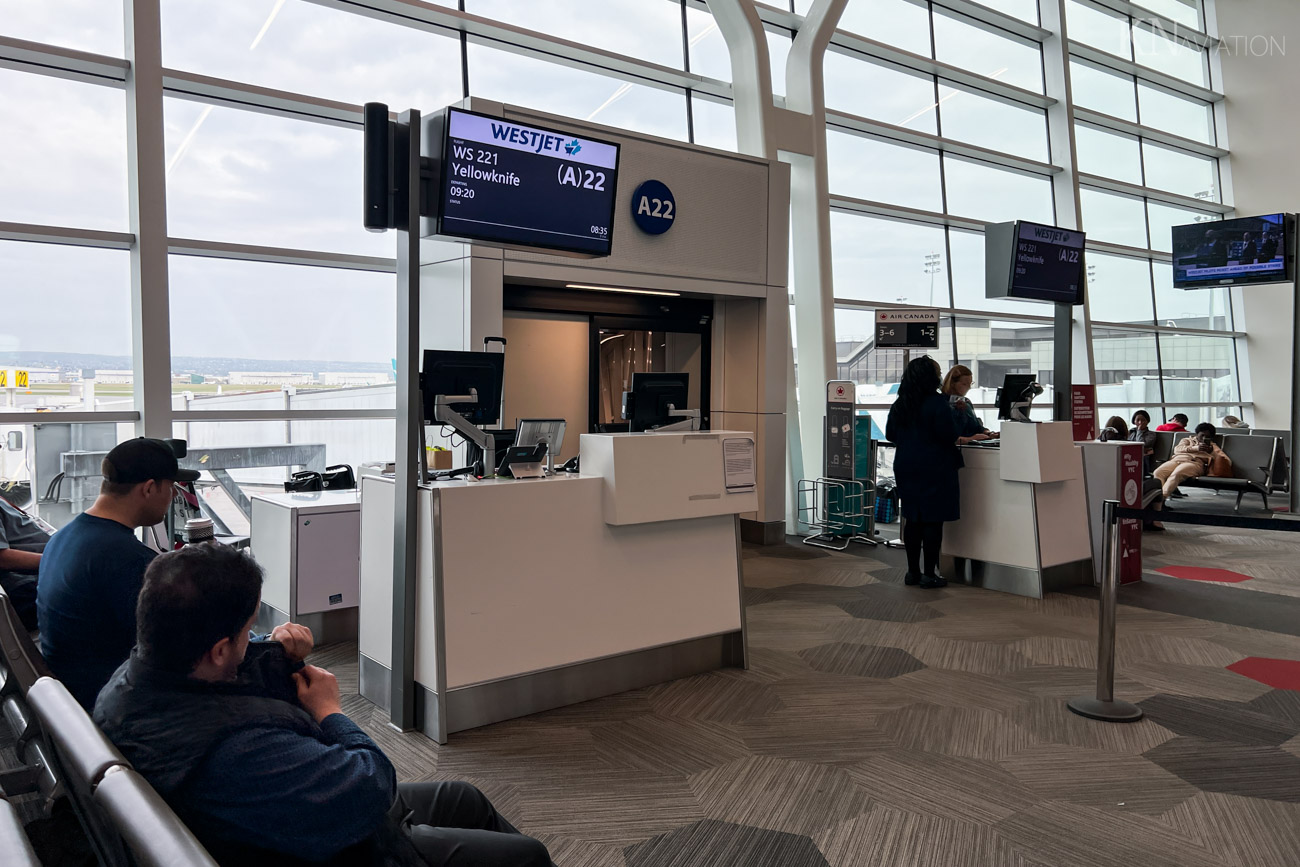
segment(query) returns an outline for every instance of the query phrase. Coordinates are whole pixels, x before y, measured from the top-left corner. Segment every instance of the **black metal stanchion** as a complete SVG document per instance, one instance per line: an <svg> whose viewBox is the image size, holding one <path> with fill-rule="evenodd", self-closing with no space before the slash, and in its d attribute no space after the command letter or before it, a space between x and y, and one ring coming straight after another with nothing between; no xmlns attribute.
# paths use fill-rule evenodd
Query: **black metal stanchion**
<svg viewBox="0 0 1300 867"><path fill-rule="evenodd" d="M1103 565L1099 609L1099 630L1097 684L1096 697L1082 696L1069 700L1067 704L1072 712L1088 718L1110 722L1133 722L1142 719L1143 711L1133 703L1114 700L1115 647L1117 592L1120 562L1120 551L1116 510L1119 504L1111 499L1103 504Z"/></svg>

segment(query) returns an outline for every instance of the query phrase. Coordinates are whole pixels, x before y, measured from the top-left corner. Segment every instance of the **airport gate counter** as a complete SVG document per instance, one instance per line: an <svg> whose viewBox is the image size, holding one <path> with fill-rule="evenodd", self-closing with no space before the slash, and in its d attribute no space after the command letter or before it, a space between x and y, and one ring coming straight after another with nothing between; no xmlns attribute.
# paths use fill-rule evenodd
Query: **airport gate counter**
<svg viewBox="0 0 1300 867"><path fill-rule="evenodd" d="M1071 422L1030 423L1009 422L1002 425L1000 447L962 446L965 467L960 471L961 520L945 525L940 572L945 576L990 589L1037 598L1068 586L1092 583L1091 549L1086 490L1081 449L1073 443Z"/></svg>
<svg viewBox="0 0 1300 867"><path fill-rule="evenodd" d="M415 679L419 687L422 730L442 743L450 733L722 667L746 664L738 514L757 508L753 484L730 458L753 447L748 431L621 433L581 436L581 474L559 474L541 478L437 481L419 485ZM360 690L370 701L388 707L392 639L393 478L364 473L361 481Z"/></svg>

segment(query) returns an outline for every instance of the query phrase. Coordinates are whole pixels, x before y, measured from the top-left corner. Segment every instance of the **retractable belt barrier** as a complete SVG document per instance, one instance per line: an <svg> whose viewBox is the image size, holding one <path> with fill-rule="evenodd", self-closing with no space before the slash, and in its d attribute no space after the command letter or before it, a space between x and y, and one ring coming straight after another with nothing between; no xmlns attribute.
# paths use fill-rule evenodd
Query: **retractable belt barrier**
<svg viewBox="0 0 1300 867"><path fill-rule="evenodd" d="M1300 532L1300 521L1273 517L1257 518L1146 509L1122 508L1116 500L1106 500L1103 505L1103 565L1098 620L1099 626L1097 684L1096 696L1077 697L1066 702L1069 709L1079 715L1106 722L1133 722L1142 719L1143 711L1132 703L1115 700L1114 695L1116 613L1120 547L1117 543L1117 524L1120 519L1127 519L1277 532Z"/></svg>

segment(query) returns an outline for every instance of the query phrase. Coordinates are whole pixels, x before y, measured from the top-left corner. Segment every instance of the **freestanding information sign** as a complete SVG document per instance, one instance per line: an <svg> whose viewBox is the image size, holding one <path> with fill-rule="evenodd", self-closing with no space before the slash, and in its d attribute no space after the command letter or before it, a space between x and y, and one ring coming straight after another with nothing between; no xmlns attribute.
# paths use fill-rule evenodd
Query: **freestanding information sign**
<svg viewBox="0 0 1300 867"><path fill-rule="evenodd" d="M824 454L825 478L849 480L854 479L854 444L853 417L855 401L855 385L849 381L830 381L828 385L826 411L826 433Z"/></svg>

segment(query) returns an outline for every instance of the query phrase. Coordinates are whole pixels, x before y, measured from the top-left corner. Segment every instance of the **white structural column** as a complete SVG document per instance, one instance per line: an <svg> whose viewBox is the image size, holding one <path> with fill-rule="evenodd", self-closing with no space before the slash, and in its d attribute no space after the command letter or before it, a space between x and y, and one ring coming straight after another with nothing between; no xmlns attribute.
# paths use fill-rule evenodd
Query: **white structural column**
<svg viewBox="0 0 1300 867"><path fill-rule="evenodd" d="M766 38L753 0L710 0L709 6L726 41L731 57L739 151L785 162L791 166L791 212L792 282L800 356L787 407L790 488L801 476L819 476L822 462L822 420L826 381L835 377L834 319L822 64L824 53L847 0L815 0L795 40L787 62L787 109L774 107ZM787 493L787 526L794 531L794 497Z"/></svg>
<svg viewBox="0 0 1300 867"><path fill-rule="evenodd" d="M823 418L827 381L836 379L834 301L823 72L824 54L848 0L816 0L796 37L786 63L786 109L806 120L802 135L787 144L783 134L779 158L791 165L792 292L794 296L799 360L796 373L799 404L805 409L799 416L801 456L804 476L820 476L823 463ZM786 117L781 131L795 125L795 118Z"/></svg>
<svg viewBox="0 0 1300 867"><path fill-rule="evenodd" d="M1066 22L1065 0L1039 0L1041 26L1052 33L1043 44L1044 79L1047 95L1057 101L1047 109L1047 116L1051 161L1065 170L1052 177L1057 225L1062 228L1087 231L1082 218L1077 166L1077 156ZM1074 308L1072 326L1072 383L1086 384L1094 382L1095 378L1089 305ZM1054 384L1058 394L1064 390L1067 395L1071 382Z"/></svg>
<svg viewBox="0 0 1300 867"><path fill-rule="evenodd" d="M159 0L128 0L124 4L126 57L130 65L125 81L128 158L129 217L134 240L131 250L131 295L135 409L140 413L136 431L142 435L164 438L172 436L170 337L163 88L160 9Z"/></svg>
<svg viewBox="0 0 1300 867"><path fill-rule="evenodd" d="M727 45L731 61L738 152L775 160L776 155L769 142L770 117L773 111L773 96L768 47L761 20L752 0L708 0L708 6Z"/></svg>

